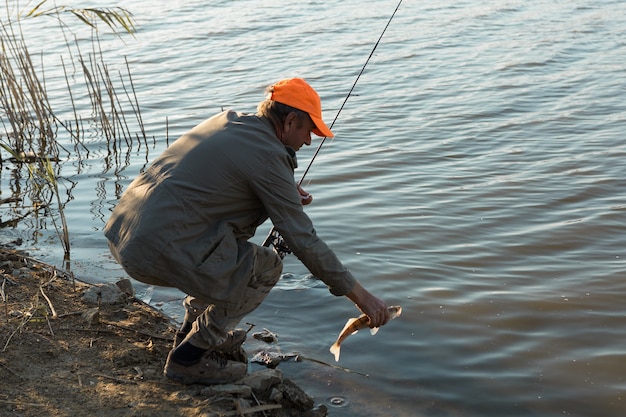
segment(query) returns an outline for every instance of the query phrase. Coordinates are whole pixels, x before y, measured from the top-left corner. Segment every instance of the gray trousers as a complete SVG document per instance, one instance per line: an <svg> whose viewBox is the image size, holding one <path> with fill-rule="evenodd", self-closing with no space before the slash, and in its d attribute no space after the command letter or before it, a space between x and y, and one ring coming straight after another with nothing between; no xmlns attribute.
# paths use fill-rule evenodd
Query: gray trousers
<svg viewBox="0 0 626 417"><path fill-rule="evenodd" d="M282 271L282 259L270 248L254 245L255 252L253 273L248 282L243 296L238 300L229 300L229 306L208 302L192 295L188 295L183 302L186 311L184 320L193 324L192 329L184 340L199 348L208 349L226 340L228 331L235 329L243 317L257 308L263 301L278 281ZM232 307L233 303L237 307Z"/></svg>

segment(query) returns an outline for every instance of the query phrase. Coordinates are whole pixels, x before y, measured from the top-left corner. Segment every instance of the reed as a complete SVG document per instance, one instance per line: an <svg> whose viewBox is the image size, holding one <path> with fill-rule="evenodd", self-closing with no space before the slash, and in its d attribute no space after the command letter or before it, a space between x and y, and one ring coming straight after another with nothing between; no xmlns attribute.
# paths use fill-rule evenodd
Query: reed
<svg viewBox="0 0 626 417"><path fill-rule="evenodd" d="M59 185L63 182L61 171L62 156L68 159L80 159L82 152L89 152L83 141L85 134L83 119L76 105L77 88L85 88L91 104L91 112L87 119L95 121L89 126L105 137L115 156L124 148L130 149L136 141L146 143L147 139L127 59L126 64L127 77L112 71L106 63L100 46L99 25L103 24L117 36L135 33L135 20L130 12L122 8L75 8L67 6L51 6L44 0L31 9L17 10L13 2L6 0L7 19L0 20L0 146L10 157L6 160L0 155L0 165L9 162L15 164L18 172L23 166L29 170L28 183L12 201L30 200L33 207L22 207L25 213L21 212L12 220L19 221L30 215L37 215L41 211L50 216L64 249L66 260L70 258L70 244L68 224L64 211L65 204L72 198L69 192L64 203ZM61 59L67 92L71 111L54 109L46 88L43 51L34 55L26 43L22 27L25 19L52 18L57 20L65 40L69 60ZM68 17L91 27L91 52L84 54L76 37L72 34ZM126 115L133 115L141 132L133 134ZM77 71L82 74L83 84L71 83L70 79ZM61 145L60 136L66 139L63 143L73 144L73 149ZM58 214L54 215L50 209L54 200ZM0 226L15 224L11 221L4 221Z"/></svg>

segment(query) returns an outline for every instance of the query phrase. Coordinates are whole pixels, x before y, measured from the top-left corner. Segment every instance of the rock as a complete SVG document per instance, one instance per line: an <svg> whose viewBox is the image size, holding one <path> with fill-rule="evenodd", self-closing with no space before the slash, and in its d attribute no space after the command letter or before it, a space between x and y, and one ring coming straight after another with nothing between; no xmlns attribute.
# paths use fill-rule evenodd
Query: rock
<svg viewBox="0 0 626 417"><path fill-rule="evenodd" d="M328 408L323 404L322 404L303 414L303 417L326 417L328 414Z"/></svg>
<svg viewBox="0 0 626 417"><path fill-rule="evenodd" d="M18 269L14 269L11 274L15 277L19 279L28 279L30 276L31 272L29 268L25 267L22 267Z"/></svg>
<svg viewBox="0 0 626 417"><path fill-rule="evenodd" d="M251 402L248 401L242 398L238 398L233 400L237 403L237 408L240 410L244 410L248 409L252 406ZM243 413L239 413L242 414L243 416Z"/></svg>
<svg viewBox="0 0 626 417"><path fill-rule="evenodd" d="M115 284L109 283L105 284L95 285L86 290L82 297L83 301L90 305L113 304L126 304L126 294Z"/></svg>
<svg viewBox="0 0 626 417"><path fill-rule="evenodd" d="M226 384L220 385L215 385L204 388L200 391L200 395L205 396L228 395L240 397L247 398L252 396L252 390L250 386L246 385Z"/></svg>
<svg viewBox="0 0 626 417"><path fill-rule="evenodd" d="M271 391L269 398L270 401L276 403L281 403L283 400L283 395L282 391L274 387Z"/></svg>
<svg viewBox="0 0 626 417"><path fill-rule="evenodd" d="M293 359L298 360L298 354L282 354L263 350L256 353L250 360L250 361L254 363L258 363L265 366L269 368L276 368L281 362L286 361Z"/></svg>
<svg viewBox="0 0 626 417"><path fill-rule="evenodd" d="M130 280L130 279L125 278L120 280L115 283L121 291L130 297L134 297L135 293L134 289Z"/></svg>
<svg viewBox="0 0 626 417"><path fill-rule="evenodd" d="M267 329L263 329L263 331L253 333L253 336L255 339L263 341L267 343L274 343L278 342L278 339L276 334L272 332Z"/></svg>
<svg viewBox="0 0 626 417"><path fill-rule="evenodd" d="M98 308L92 308L83 312L81 316L89 325L96 325L98 324L100 319L99 310Z"/></svg>
<svg viewBox="0 0 626 417"><path fill-rule="evenodd" d="M314 404L314 399L308 394L301 389L301 388L288 378L284 378L282 383L278 387L283 393L284 397L296 407L303 410L309 410L313 408Z"/></svg>
<svg viewBox="0 0 626 417"><path fill-rule="evenodd" d="M283 376L282 371L275 369L265 369L251 374L242 379L242 383L250 387L254 393L264 398L268 397L273 387L282 383L283 381Z"/></svg>

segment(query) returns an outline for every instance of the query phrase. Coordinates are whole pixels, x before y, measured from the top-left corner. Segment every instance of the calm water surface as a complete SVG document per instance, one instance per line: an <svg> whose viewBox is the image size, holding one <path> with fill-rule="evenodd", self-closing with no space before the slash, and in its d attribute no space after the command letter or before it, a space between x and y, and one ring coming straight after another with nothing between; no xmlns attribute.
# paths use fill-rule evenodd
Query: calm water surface
<svg viewBox="0 0 626 417"><path fill-rule="evenodd" d="M328 403L331 416L626 416L626 138L626 2L606 0L533 1L404 1L335 125L336 139L325 144L304 184L316 199L307 209L319 232L367 287L390 303L403 305L403 314L373 337L362 331L345 342L339 364L353 373L307 361L280 365L286 374L307 387L318 403ZM81 161L69 157L62 168L73 199L66 206L72 241L72 269L79 277L96 283L124 276L109 254L101 231L122 190L171 140L224 107L253 112L267 84L284 77L303 76L321 92L327 120L333 119L398 2L390 1L281 2L277 1L171 1L137 0L118 2L135 14L140 27L135 39L103 36L102 49L111 66L123 68L123 56L128 58L146 129L154 140L111 159L105 138L93 135L85 142L90 154ZM292 256L285 262L285 275L265 304L245 320L278 333L281 352L293 352L334 364L328 349L347 318L359 313L347 299L334 297ZM49 95L66 87L57 61L64 48L55 23L42 19L27 26L32 51L45 44ZM43 220L0 231L5 241L21 237L37 256L61 265L62 251L50 222ZM179 292L138 286L139 295L178 319L182 315ZM308 164L314 149L300 151L301 169ZM7 196L10 172L2 172L2 197ZM263 225L254 241L261 242L270 225ZM90 2L95 6L109 6L108 2ZM250 351L262 347L249 342Z"/></svg>

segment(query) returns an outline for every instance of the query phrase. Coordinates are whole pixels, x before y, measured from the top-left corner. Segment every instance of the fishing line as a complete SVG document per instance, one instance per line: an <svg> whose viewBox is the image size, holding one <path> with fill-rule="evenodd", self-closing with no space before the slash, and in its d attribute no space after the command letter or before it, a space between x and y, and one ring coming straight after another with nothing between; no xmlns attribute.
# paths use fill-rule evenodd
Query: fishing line
<svg viewBox="0 0 626 417"><path fill-rule="evenodd" d="M400 0L397 5L372 49L368 57L357 76L353 84L329 127L332 131L333 127L343 109L370 60L375 52L389 26L400 6L403 0ZM273 226L262 245L266 247L273 245L278 251L281 258L290 252L279 233L278 233ZM298 182L298 186L301 185L310 169L315 159L318 155L327 138L328 137L323 137L320 142L301 178Z"/></svg>
<svg viewBox="0 0 626 417"><path fill-rule="evenodd" d="M348 93L329 127L331 131L345 105L352 93L355 87L378 46L381 40L394 17L402 2L402 0L400 0L379 37L368 57L361 69ZM325 142L328 137L323 137L298 183L300 186Z"/></svg>

